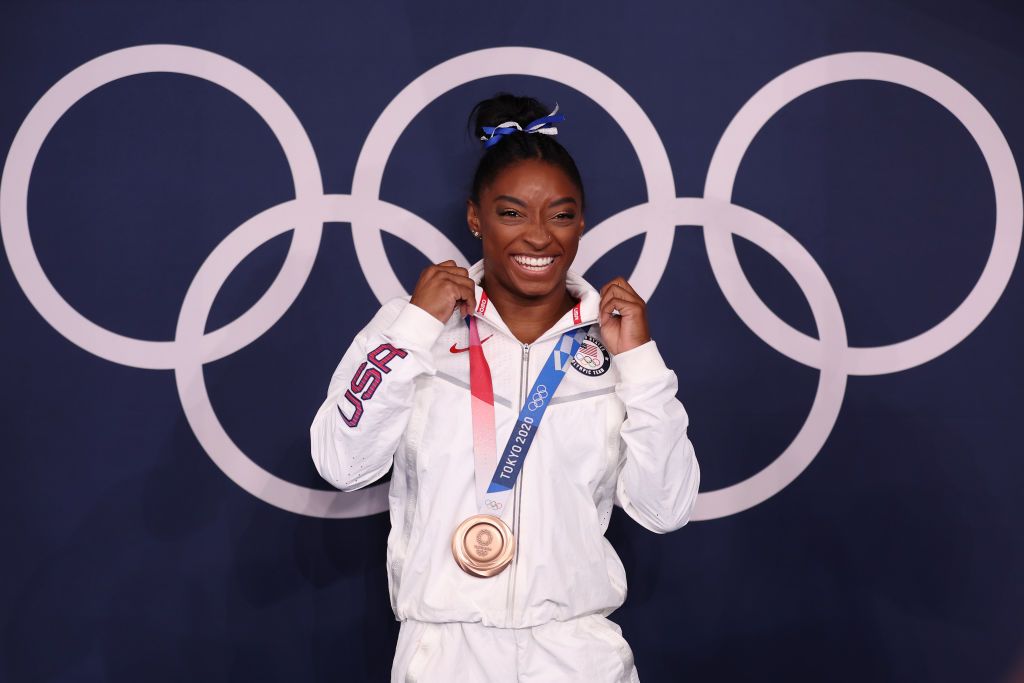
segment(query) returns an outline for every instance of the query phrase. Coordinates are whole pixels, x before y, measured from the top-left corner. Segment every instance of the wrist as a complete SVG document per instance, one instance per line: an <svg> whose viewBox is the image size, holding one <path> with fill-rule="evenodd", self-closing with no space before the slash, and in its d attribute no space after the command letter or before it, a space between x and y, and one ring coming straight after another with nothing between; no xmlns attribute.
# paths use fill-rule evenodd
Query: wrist
<svg viewBox="0 0 1024 683"><path fill-rule="evenodd" d="M409 303L413 306L426 313L443 324L446 323L450 315L450 310L446 316L443 312L438 312L429 308L420 301L419 302L414 296Z"/></svg>
<svg viewBox="0 0 1024 683"><path fill-rule="evenodd" d="M645 343L615 355L614 362L618 367L620 381L627 384L642 383L653 379L669 371L654 341L650 339Z"/></svg>
<svg viewBox="0 0 1024 683"><path fill-rule="evenodd" d="M440 320L434 315L420 306L410 301L387 330L387 334L395 344L401 347L430 348L436 341L442 332L446 320Z"/></svg>

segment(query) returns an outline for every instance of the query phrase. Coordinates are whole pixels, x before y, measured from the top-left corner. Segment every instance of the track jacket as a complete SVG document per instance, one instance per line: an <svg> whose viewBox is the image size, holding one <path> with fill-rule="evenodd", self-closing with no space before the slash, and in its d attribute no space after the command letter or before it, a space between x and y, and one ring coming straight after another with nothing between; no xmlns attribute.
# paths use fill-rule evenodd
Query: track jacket
<svg viewBox="0 0 1024 683"><path fill-rule="evenodd" d="M621 561L604 536L614 502L645 528L661 534L686 524L698 492L699 470L687 432L688 416L676 396L676 375L666 367L653 341L613 357L604 348L597 323L600 294L579 276L569 272L566 287L580 302L578 323L571 311L532 344L522 344L512 335L492 305L479 305L476 314L495 394L495 423L499 456L529 390L562 332L580 326L591 330L551 401L503 517L517 538L516 555L511 565L495 577L479 578L463 573L451 555L451 536L458 524L477 512L469 381L468 327L456 310L446 324L401 298L388 301L351 344L331 379L327 398L311 425L312 458L321 476L340 490L353 491L378 480L394 465L389 494L391 526L387 557L391 603L397 619L431 622L479 622L487 626L522 628L594 613L607 615L624 602L627 582ZM483 261L470 268L478 302L483 301Z"/></svg>

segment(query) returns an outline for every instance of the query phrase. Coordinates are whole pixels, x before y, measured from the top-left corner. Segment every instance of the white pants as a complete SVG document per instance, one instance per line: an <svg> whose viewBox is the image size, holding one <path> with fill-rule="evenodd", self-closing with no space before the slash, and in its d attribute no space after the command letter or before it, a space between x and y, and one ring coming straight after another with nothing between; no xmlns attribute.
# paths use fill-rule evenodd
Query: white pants
<svg viewBox="0 0 1024 683"><path fill-rule="evenodd" d="M392 683L452 683L562 683L569 682L604 683L638 683L632 652L622 635L620 627L601 615L590 615L564 622L552 622L531 628L511 629L489 627L476 623L431 623L411 621L402 621L391 677Z"/></svg>

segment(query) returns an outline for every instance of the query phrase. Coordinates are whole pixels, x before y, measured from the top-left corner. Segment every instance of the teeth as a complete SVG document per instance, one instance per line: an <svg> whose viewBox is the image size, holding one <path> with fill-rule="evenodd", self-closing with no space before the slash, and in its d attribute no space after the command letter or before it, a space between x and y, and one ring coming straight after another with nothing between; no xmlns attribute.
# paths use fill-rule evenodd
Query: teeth
<svg viewBox="0 0 1024 683"><path fill-rule="evenodd" d="M518 264L529 269L535 269L539 270L545 268L551 264L556 259L552 256L540 257L534 257L521 255L512 256Z"/></svg>

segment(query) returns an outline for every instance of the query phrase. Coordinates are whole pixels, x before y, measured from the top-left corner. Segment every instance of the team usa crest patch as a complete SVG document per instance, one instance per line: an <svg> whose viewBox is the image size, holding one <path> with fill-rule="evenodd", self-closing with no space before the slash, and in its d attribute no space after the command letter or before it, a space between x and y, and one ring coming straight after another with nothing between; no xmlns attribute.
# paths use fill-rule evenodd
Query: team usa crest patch
<svg viewBox="0 0 1024 683"><path fill-rule="evenodd" d="M610 356L601 342L593 336L587 335L577 351L571 362L572 367L581 373L588 376L599 376L605 374L610 366Z"/></svg>

